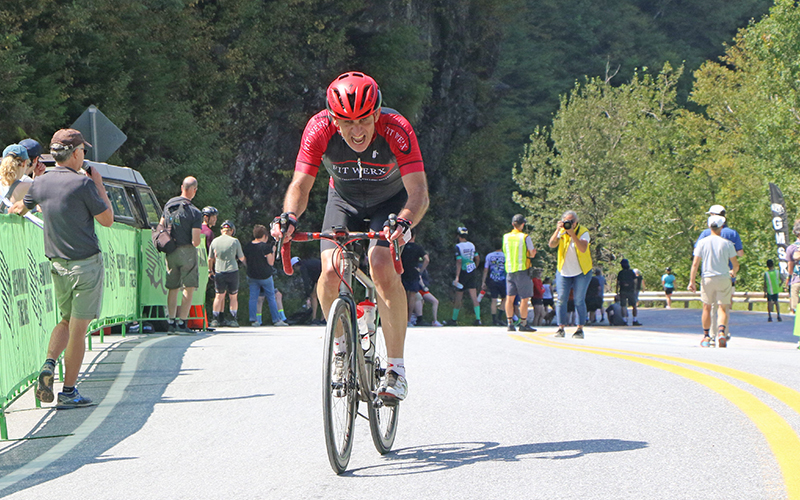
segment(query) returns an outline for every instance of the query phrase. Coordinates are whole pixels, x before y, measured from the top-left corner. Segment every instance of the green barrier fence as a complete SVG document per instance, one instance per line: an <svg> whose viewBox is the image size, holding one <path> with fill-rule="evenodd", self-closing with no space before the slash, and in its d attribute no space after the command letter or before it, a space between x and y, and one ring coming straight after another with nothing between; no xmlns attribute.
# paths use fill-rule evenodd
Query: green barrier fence
<svg viewBox="0 0 800 500"><path fill-rule="evenodd" d="M32 223L17 216L0 215L0 439L8 439L5 411L8 406L34 384L45 357L51 331L60 319L54 295L49 261L44 254L43 231ZM110 229L94 224L103 255L105 278L101 316L90 324L88 332L98 331L103 332L104 327L121 324L134 321L145 319L164 319L167 301L165 257L153 248L150 231L115 223ZM193 297L192 305L204 304L208 271L206 250L204 240L197 249L200 284ZM91 350L91 334L87 339Z"/></svg>

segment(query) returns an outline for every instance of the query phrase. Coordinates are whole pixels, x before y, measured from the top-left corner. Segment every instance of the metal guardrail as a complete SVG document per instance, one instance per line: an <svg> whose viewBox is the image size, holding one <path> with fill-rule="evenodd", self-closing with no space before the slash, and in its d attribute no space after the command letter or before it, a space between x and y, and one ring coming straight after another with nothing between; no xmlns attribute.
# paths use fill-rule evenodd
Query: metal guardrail
<svg viewBox="0 0 800 500"><path fill-rule="evenodd" d="M733 293L733 301L736 303L748 303L748 310L752 310L753 303L767 303L767 300L763 292L753 292L743 291ZM674 291L671 296L673 302L683 302L684 308L688 308L691 301L701 301L701 296L699 292L681 291ZM638 296L639 302L653 302L657 301L666 302L666 294L662 291L641 291ZM787 305L790 303L788 292L780 292L778 302ZM613 301L616 294L612 293L604 293L604 301Z"/></svg>

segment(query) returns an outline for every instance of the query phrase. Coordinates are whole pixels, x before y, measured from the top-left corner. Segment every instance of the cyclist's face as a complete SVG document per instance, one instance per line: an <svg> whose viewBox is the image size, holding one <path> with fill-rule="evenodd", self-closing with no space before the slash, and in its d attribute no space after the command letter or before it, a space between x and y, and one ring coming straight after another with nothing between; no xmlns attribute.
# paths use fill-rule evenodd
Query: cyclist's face
<svg viewBox="0 0 800 500"><path fill-rule="evenodd" d="M365 151L371 142L375 132L375 127L380 111L379 110L368 116L358 120L351 120L335 119L334 122L338 128L343 138L350 148L359 153Z"/></svg>

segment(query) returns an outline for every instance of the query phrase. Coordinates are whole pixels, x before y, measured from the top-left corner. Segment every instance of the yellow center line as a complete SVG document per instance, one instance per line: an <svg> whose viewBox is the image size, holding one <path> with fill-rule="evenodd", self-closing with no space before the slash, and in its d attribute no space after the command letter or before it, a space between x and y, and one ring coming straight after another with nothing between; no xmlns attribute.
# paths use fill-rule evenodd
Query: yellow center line
<svg viewBox="0 0 800 500"><path fill-rule="evenodd" d="M531 336L509 335L513 340L563 349L585 352L632 361L669 372L697 382L720 394L740 409L752 421L765 437L781 469L789 499L800 500L800 439L797 434L785 420L767 405L750 393L714 376L688 368L667 363L648 358L654 357L696 366L719 372L749 383L773 395L797 411L800 405L794 398L798 396L796 391L758 376L708 363L698 362L672 357L601 348L576 346L549 341Z"/></svg>

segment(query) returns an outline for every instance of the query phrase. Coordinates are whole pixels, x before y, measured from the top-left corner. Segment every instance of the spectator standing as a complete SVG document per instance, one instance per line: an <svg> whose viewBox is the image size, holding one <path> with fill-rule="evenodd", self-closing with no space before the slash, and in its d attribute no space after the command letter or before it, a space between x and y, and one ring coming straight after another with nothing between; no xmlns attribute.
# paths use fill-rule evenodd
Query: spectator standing
<svg viewBox="0 0 800 500"><path fill-rule="evenodd" d="M480 261L479 255L473 243L468 240L468 231L466 227L457 228L458 242L455 246L456 270L453 284L456 288L454 302L452 317L452 321L448 323L448 326L456 326L461 304L463 297L463 291L467 290L472 301L475 318L474 325L481 326L480 313L480 307L477 297L476 289L478 282L478 277L477 266Z"/></svg>
<svg viewBox="0 0 800 500"><path fill-rule="evenodd" d="M311 325L324 325L325 322L317 319L317 312L319 308L319 303L317 289L317 285L321 272L321 260L317 258L300 259L299 257L292 257L291 264L295 272L300 274L303 284L305 297L307 306L311 309Z"/></svg>
<svg viewBox="0 0 800 500"><path fill-rule="evenodd" d="M662 285L666 298L666 309L671 309L672 301L671 296L674 291L674 286L676 277L672 272L671 267L667 266L665 270L665 274L661 277Z"/></svg>
<svg viewBox="0 0 800 500"><path fill-rule="evenodd" d="M505 258L506 284L506 295L505 308L508 331L516 331L514 323L514 303L516 296L520 296L520 323L519 330L530 332L536 331L527 320L529 299L533 296L533 283L528 271L531 265L529 260L535 257L536 251L529 235L523 232L526 222L524 216L520 214L515 214L512 219L513 230L503 236L503 251Z"/></svg>
<svg viewBox="0 0 800 500"><path fill-rule="evenodd" d="M616 292L620 297L620 303L623 317L627 326L627 307L629 304L632 306L633 326L641 326L637 318L638 311L637 308L636 285L636 276L634 272L631 268L627 259L620 260L621 269L617 276Z"/></svg>
<svg viewBox="0 0 800 500"><path fill-rule="evenodd" d="M498 304L502 306L506 296L506 282L505 259L501 242L498 249L486 255L483 273L481 289L489 295L490 299L490 308L493 325L502 326L506 325L505 318L500 316L504 313L504 306L502 311L498 311Z"/></svg>
<svg viewBox="0 0 800 500"><path fill-rule="evenodd" d="M567 305L570 293L574 288L574 297L575 305L578 315L578 326L572 338L583 339L584 335L583 327L586 321L586 290L590 282L593 268L590 247L591 238L587 229L580 225L576 212L569 210L564 213L548 243L550 248L558 248L556 287L558 295L557 318L559 327L555 336L561 338L565 336L564 326L567 320Z"/></svg>
<svg viewBox="0 0 800 500"><path fill-rule="evenodd" d="M708 225L712 235L699 241L695 248L688 289L693 292L697 290L695 279L699 267L702 261L702 277L701 298L703 302L702 325L704 336L700 346L709 347L714 341L710 334L711 324L711 308L717 304L719 321L717 336L718 347L723 348L728 344L725 330L728 319L726 305L731 303L732 283L731 278L735 278L739 268L736 249L732 242L722 237L721 233L725 223L725 218L718 215L711 215L708 219Z"/></svg>
<svg viewBox="0 0 800 500"><path fill-rule="evenodd" d="M782 287L782 278L779 270L775 269L773 259L768 259L766 263L767 269L764 274L764 290L768 303L768 322L772 322L772 312L773 306L775 307L777 316L777 321L782 323L782 319L780 315L780 309L778 299L778 295Z"/></svg>
<svg viewBox="0 0 800 500"><path fill-rule="evenodd" d="M208 253L211 244L215 236L213 231L211 228L215 226L218 216L218 210L212 206L207 206L202 209L203 220L201 228L201 234L205 235L206 239L206 249Z"/></svg>
<svg viewBox="0 0 800 500"><path fill-rule="evenodd" d="M12 204L23 199L30 187L32 180L23 181L23 177L30 164L27 148L18 144L13 144L6 147L3 152L2 162L0 164L0 193L2 193L2 198L6 198ZM6 213L7 207L3 203L0 207L0 213Z"/></svg>
<svg viewBox="0 0 800 500"><path fill-rule="evenodd" d="M191 203L197 192L198 184L196 177L188 176L183 181L181 187L181 195L170 199L164 206L161 222L169 231L177 246L176 250L166 256L167 277L166 277L168 320L168 334L190 334L195 333L186 325L195 289L199 286L199 273L197 249L201 240L202 213ZM182 286L183 290L181 304L178 310L177 299Z"/></svg>
<svg viewBox="0 0 800 500"><path fill-rule="evenodd" d="M416 309L417 301L421 299L420 292L422 288L422 283L420 279L420 272L426 269L430 260L428 255L424 248L415 241L416 233L416 229L411 229L411 238L402 251L401 258L404 271L401 278L404 287L407 293L408 315L407 321L409 327L416 326Z"/></svg>
<svg viewBox="0 0 800 500"><path fill-rule="evenodd" d="M604 319L604 311L603 307L606 282L606 278L605 278L601 269L597 268L594 272L599 284L598 291L598 296L600 305L599 309L601 316L601 323ZM593 317L596 318L596 313Z"/></svg>
<svg viewBox="0 0 800 500"><path fill-rule="evenodd" d="M54 401L53 384L56 361L63 351L65 369L62 392L58 394L58 407L78 407L92 404L91 400L80 395L75 386L85 352L85 338L89 323L99 316L102 304L104 265L94 224L95 220L106 228L114 223L114 213L99 172L95 169L83 174L79 173L84 160L86 147L91 147L76 129L61 129L54 134L50 146L57 166L48 174L37 178L24 198L12 207L11 212L24 215L38 204L43 209L45 254L51 262L51 271L55 295L62 318L52 331L45 362L39 374L36 395L41 402Z"/></svg>
<svg viewBox="0 0 800 500"><path fill-rule="evenodd" d="M212 242L209 251L208 263L209 269L213 269L216 294L213 307L213 318L211 326L216 327L221 326L238 327L238 297L239 281L238 260L245 264L247 263L239 240L235 238L235 225L231 220L225 220L221 226L221 235ZM223 316L224 311L226 294L228 294L231 319L226 321Z"/></svg>
<svg viewBox="0 0 800 500"><path fill-rule="evenodd" d="M587 312L590 319L590 323L596 323L596 313L598 309L602 311L602 296L599 291L600 289L600 282L597 276L595 274L591 279L588 288L587 286L586 298ZM602 319L602 312L601 317Z"/></svg>
<svg viewBox="0 0 800 500"><path fill-rule="evenodd" d="M732 242L737 253L737 257L744 257L743 245L738 232L728 227L726 222L721 232L722 237ZM715 215L726 218L726 210L724 206L720 205L712 205L706 215L710 216ZM711 331L716 331L717 321L717 308L711 308ZM709 236L713 233L707 227L699 236L695 243L695 247L704 238ZM733 293L735 293L735 276L730 279L732 283L731 302L726 307L727 310L731 310ZM726 334L727 339L730 339L730 325L727 325ZM730 263L729 268L733 269Z"/></svg>
<svg viewBox="0 0 800 500"><path fill-rule="evenodd" d="M23 177L24 182L32 182L33 178L43 175L46 170L46 165L41 160L41 155L43 151L43 148L39 142L30 138L21 140L19 144L25 147L28 153L30 164Z"/></svg>
<svg viewBox="0 0 800 500"><path fill-rule="evenodd" d="M551 277L545 277L542 284L543 291L542 298L544 309L544 323L549 325L552 319L556 315L555 308L554 297L552 288Z"/></svg>
<svg viewBox="0 0 800 500"><path fill-rule="evenodd" d="M539 326L543 324L544 314L543 296L544 292L543 284L541 278L541 269L535 269L532 273L533 294L531 300L533 311L533 326Z"/></svg>
<svg viewBox="0 0 800 500"><path fill-rule="evenodd" d="M645 290L645 283L642 274L640 270L635 268L633 271L636 276L635 287L636 300L637 308L640 304L639 297L641 291Z"/></svg>
<svg viewBox="0 0 800 500"><path fill-rule="evenodd" d="M257 223L253 229L253 240L245 245L242 250L246 264L249 289L249 319L252 326L262 326L262 321L258 314L258 307L261 296L265 297L269 307L272 320L275 326L288 326L281 318L276 300L273 276L274 255L274 246L268 241L269 235L265 226Z"/></svg>
<svg viewBox="0 0 800 500"><path fill-rule="evenodd" d="M786 253L788 264L788 276L786 286L790 294L790 311L795 315L800 296L800 218L794 223L792 231L796 239L794 243L787 248Z"/></svg>

